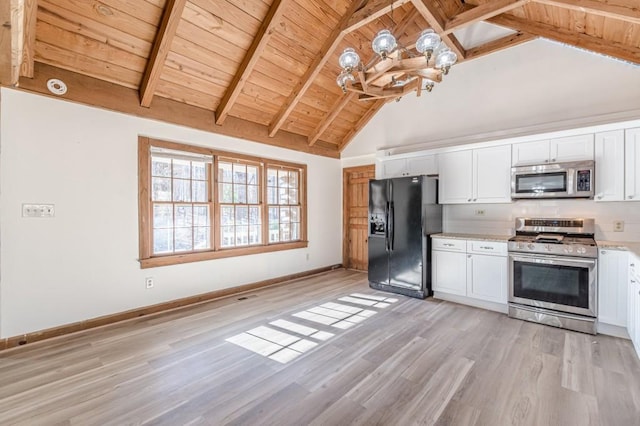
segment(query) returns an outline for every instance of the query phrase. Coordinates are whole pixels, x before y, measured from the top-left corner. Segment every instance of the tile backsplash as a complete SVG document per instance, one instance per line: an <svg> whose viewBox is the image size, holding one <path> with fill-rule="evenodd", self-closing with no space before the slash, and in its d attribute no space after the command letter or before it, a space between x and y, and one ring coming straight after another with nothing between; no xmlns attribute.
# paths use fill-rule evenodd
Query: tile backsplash
<svg viewBox="0 0 640 426"><path fill-rule="evenodd" d="M594 218L596 226L595 238L600 240L640 242L640 202L596 202L592 200L570 199L555 199L553 200L520 200L507 204L477 204L443 205L443 232L482 234L511 235L515 234L514 225L515 217L566 218L577 217ZM624 221L624 228L623 232L614 232L614 221Z"/></svg>

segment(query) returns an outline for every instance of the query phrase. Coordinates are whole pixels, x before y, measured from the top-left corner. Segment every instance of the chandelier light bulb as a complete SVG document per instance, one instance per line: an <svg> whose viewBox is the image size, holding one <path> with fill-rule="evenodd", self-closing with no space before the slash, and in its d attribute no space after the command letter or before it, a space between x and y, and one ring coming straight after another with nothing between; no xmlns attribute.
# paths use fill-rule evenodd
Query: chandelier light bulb
<svg viewBox="0 0 640 426"><path fill-rule="evenodd" d="M442 70L445 75L447 75L449 70L451 66L455 64L457 60L457 55L447 47L443 47L438 53L436 59L436 67Z"/></svg>
<svg viewBox="0 0 640 426"><path fill-rule="evenodd" d="M342 89L342 91L346 93L346 88L347 82L353 83L355 82L355 78L351 73L344 71L338 75L338 76L336 80L337 85Z"/></svg>
<svg viewBox="0 0 640 426"><path fill-rule="evenodd" d="M353 48L346 48L340 56L339 59L339 64L342 69L348 72L354 69L359 65L360 61L360 57Z"/></svg>
<svg viewBox="0 0 640 426"><path fill-rule="evenodd" d="M416 49L419 53L424 54L428 62L431 57L434 50L438 48L441 42L441 37L432 30L434 29L428 29L423 31L419 37L416 42Z"/></svg>
<svg viewBox="0 0 640 426"><path fill-rule="evenodd" d="M431 92L435 84L436 83L432 80L427 78L423 78L422 81L423 85L422 89L428 91L426 92Z"/></svg>
<svg viewBox="0 0 640 426"><path fill-rule="evenodd" d="M372 48L374 52L381 56L382 59L386 59L388 54L394 51L397 45L396 40L389 30L381 30L372 41Z"/></svg>

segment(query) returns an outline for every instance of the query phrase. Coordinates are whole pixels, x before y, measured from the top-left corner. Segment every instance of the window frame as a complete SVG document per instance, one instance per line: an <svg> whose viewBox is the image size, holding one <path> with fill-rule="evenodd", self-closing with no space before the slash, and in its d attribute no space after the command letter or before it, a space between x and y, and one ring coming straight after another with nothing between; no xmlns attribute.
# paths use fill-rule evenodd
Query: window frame
<svg viewBox="0 0 640 426"><path fill-rule="evenodd" d="M175 142L166 141L139 135L138 146L139 260L141 268L157 267L231 257L264 253L308 247L307 232L307 166L303 164L291 163L278 160L268 159ZM166 254L153 254L153 203L151 199L152 189L151 146L161 148L213 156L213 162L207 166L210 178L208 182L211 229L211 249ZM218 159L225 161L235 160L257 164L260 169L259 203L261 210L262 244L222 248L219 240L221 235L220 205L218 193L219 189ZM300 175L299 187L300 209L300 240L268 243L268 229L267 169L272 166L298 170Z"/></svg>

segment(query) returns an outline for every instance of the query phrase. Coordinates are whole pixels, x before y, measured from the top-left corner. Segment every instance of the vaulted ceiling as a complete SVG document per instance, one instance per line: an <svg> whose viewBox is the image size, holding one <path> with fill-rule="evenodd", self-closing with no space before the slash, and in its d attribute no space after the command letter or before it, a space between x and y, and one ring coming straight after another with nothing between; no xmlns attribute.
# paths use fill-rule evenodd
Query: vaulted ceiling
<svg viewBox="0 0 640 426"><path fill-rule="evenodd" d="M182 124L218 133L337 158L342 150L389 99L361 100L354 92L343 93L334 80L340 71L337 57L347 47L356 47L365 62L373 56L369 44L379 29L390 28L401 44L410 46L424 28L433 28L462 61L468 61L536 38L543 37L633 63L640 63L640 2L636 0L249 0L9 0L0 5L0 84L49 95L47 80L57 77L69 86L62 98L136 115ZM466 45L458 39L462 31L480 20L512 30L479 45Z"/></svg>

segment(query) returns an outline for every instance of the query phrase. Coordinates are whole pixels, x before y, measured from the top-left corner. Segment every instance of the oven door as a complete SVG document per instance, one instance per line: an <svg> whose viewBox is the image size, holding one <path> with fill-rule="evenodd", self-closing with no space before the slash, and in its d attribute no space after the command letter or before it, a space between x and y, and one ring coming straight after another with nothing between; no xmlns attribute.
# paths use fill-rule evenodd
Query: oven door
<svg viewBox="0 0 640 426"><path fill-rule="evenodd" d="M510 253L510 278L509 301L516 303L593 317L597 316L596 296L597 292L597 259L591 259L571 257Z"/></svg>

